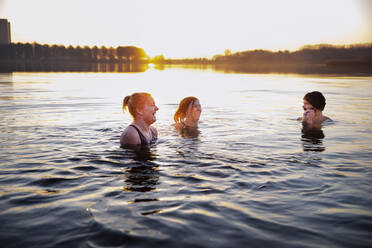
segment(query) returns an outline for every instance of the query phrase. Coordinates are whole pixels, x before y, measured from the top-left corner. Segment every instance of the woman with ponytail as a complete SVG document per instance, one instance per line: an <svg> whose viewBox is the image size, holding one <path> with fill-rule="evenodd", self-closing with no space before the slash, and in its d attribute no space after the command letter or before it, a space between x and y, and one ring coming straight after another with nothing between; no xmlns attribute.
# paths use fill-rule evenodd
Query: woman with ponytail
<svg viewBox="0 0 372 248"><path fill-rule="evenodd" d="M130 96L126 96L123 101L123 111L129 111L129 112L133 119L133 122L121 133L120 143L122 147L146 147L156 142L158 133L155 127L151 126L156 120L156 116L155 115L158 109L150 93L141 92L139 93L134 93Z"/></svg>
<svg viewBox="0 0 372 248"><path fill-rule="evenodd" d="M198 124L201 113L201 106L199 101L197 97L190 96L182 99L179 105L177 110L174 115L174 120L175 122L174 126L183 136L190 137L196 137L199 133L198 128Z"/></svg>

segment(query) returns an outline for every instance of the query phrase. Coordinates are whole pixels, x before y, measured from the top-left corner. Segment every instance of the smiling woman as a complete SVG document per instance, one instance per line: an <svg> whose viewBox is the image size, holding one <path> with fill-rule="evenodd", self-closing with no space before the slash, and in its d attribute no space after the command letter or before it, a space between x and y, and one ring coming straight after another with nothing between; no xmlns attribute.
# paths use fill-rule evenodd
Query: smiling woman
<svg viewBox="0 0 372 248"><path fill-rule="evenodd" d="M156 1L125 1L113 0L104 4L100 1L75 1L71 0L59 1L36 0L32 1L24 0L1 0L0 15L10 20L12 27L12 37L15 42L31 42L36 41L40 43L88 46L127 46L132 45L141 47L151 56L162 54L171 58L212 56L222 52L226 49L233 51L242 51L252 49L266 49L275 50L279 49L294 50L306 44L322 43L341 44L369 42L372 38L372 32L369 27L370 13L365 13L364 0L335 0L323 1L319 0L298 4L288 0L278 1L265 0L252 3L248 1L239 0L231 1L216 1L208 0L200 2L195 0L183 1L162 0Z"/></svg>
<svg viewBox="0 0 372 248"><path fill-rule="evenodd" d="M133 119L132 124L127 127L123 132L121 136L120 141L122 147L137 148L142 147L146 147L156 142L158 134L156 128L151 126L156 120L155 114L158 109L151 95L148 93L141 92L143 93L135 93L129 96L126 96L123 101L123 108L124 112L127 108Z"/></svg>

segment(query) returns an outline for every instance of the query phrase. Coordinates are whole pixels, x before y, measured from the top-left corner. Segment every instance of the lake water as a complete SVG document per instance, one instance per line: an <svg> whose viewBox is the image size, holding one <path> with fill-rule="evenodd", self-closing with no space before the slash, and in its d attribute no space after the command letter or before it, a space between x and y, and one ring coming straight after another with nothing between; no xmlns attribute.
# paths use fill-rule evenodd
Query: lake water
<svg viewBox="0 0 372 248"><path fill-rule="evenodd" d="M372 247L372 77L280 74L224 74L212 70L176 69L158 70L151 68L144 73L24 73L0 74L0 244L4 247ZM122 97L138 91L146 91L152 94L159 108L155 125L159 132L159 141L147 154L139 154L120 148L119 140L121 132L131 121L130 116L121 112ZM322 91L328 100L324 113L335 121L317 134L301 134L301 124L295 119L302 115L302 98L305 93L314 90ZM181 98L191 95L199 97L203 110L197 138L181 138L171 127L173 115Z"/></svg>

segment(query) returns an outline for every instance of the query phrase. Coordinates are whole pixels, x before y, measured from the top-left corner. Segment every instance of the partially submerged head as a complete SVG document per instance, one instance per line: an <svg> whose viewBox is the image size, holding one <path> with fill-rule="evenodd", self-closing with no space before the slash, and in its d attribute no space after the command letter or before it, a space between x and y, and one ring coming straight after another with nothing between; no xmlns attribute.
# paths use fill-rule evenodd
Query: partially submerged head
<svg viewBox="0 0 372 248"><path fill-rule="evenodd" d="M198 121L201 113L201 106L199 100L195 97L191 96L183 99L181 101L175 114L174 115L174 121L177 123L185 121L187 117L188 118L192 119L194 121Z"/></svg>
<svg viewBox="0 0 372 248"><path fill-rule="evenodd" d="M313 91L306 94L303 98L303 108L304 112L303 113L302 122L304 126L309 129L321 129L323 123L327 120L332 120L328 117L323 115L323 111L325 107L326 103L325 97L324 97L322 93L317 91Z"/></svg>
<svg viewBox="0 0 372 248"><path fill-rule="evenodd" d="M303 107L306 112L307 109L311 109L313 108L317 110L322 111L324 110L326 104L326 100L322 93L318 91L314 91L306 94L303 98L303 103L304 103Z"/></svg>
<svg viewBox="0 0 372 248"><path fill-rule="evenodd" d="M151 94L144 92L137 92L139 93L134 93L131 95L125 97L123 101L123 109L124 113L127 109L135 121L138 118L142 118L145 122L149 124L149 125L156 121L156 119L155 114L158 109L151 95Z"/></svg>

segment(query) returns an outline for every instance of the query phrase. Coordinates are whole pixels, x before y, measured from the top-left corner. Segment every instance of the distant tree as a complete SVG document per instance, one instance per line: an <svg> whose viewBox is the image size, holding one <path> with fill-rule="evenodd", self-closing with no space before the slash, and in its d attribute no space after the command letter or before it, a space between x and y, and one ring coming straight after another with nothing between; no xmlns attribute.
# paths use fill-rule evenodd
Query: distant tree
<svg viewBox="0 0 372 248"><path fill-rule="evenodd" d="M91 50L91 59L95 60L95 61L99 59L99 48L96 46L94 46Z"/></svg>
<svg viewBox="0 0 372 248"><path fill-rule="evenodd" d="M151 61L152 63L157 64L161 64L165 62L165 59L163 55L158 55L154 57L151 59Z"/></svg>
<svg viewBox="0 0 372 248"><path fill-rule="evenodd" d="M108 50L107 52L107 56L108 56L110 61L113 62L117 59L117 50L111 46Z"/></svg>
<svg viewBox="0 0 372 248"><path fill-rule="evenodd" d="M78 45L74 50L74 54L76 59L78 60L82 60L83 56L83 49Z"/></svg>
<svg viewBox="0 0 372 248"><path fill-rule="evenodd" d="M74 57L74 47L71 45L69 45L66 50L67 54L67 56L71 58Z"/></svg>
<svg viewBox="0 0 372 248"><path fill-rule="evenodd" d="M28 43L27 42L24 46L23 50L24 54L24 58L27 59L32 59L33 55L33 49L32 44Z"/></svg>
<svg viewBox="0 0 372 248"><path fill-rule="evenodd" d="M102 61L106 60L106 58L107 48L103 46L102 45L99 49L98 47L97 54L97 60L102 60Z"/></svg>
<svg viewBox="0 0 372 248"><path fill-rule="evenodd" d="M128 46L124 47L120 46L117 49L117 53L119 60L124 60L127 62L131 62L139 60L142 60L147 57L146 54L142 48L138 48L134 46Z"/></svg>
<svg viewBox="0 0 372 248"><path fill-rule="evenodd" d="M82 49L82 56L84 59L85 60L91 60L92 56L90 47L86 45L86 47L85 45Z"/></svg>

